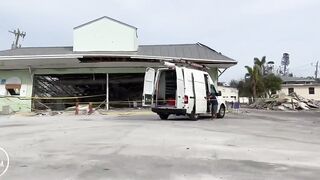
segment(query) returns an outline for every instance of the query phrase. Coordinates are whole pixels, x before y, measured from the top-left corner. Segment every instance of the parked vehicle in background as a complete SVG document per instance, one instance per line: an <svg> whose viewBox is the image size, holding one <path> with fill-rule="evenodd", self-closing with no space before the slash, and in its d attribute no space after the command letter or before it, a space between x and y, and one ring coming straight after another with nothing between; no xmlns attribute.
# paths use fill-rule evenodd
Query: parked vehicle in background
<svg viewBox="0 0 320 180"><path fill-rule="evenodd" d="M164 63L167 67L156 70L152 68L147 68L145 74L143 94L143 106L151 106L152 111L158 114L161 119L167 119L171 114L178 115L188 115L190 119L197 120L199 116L210 116L210 103L208 100L208 94L213 93L217 96L218 104L218 112L217 117L222 119L225 115L226 105L224 101L221 97L221 92L217 91L211 78L208 73L203 70L195 69L197 68L179 66L172 63Z"/></svg>

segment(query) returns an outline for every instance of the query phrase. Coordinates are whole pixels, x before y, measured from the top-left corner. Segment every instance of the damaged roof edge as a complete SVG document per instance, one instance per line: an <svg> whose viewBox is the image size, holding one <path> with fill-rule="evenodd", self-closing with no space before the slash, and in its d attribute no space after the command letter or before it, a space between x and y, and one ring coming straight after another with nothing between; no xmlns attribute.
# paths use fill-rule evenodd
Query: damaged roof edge
<svg viewBox="0 0 320 180"><path fill-rule="evenodd" d="M180 60L197 61L201 61L210 63L211 62L221 63L232 64L237 64L237 61L233 60L234 59L228 60L210 59L206 59L186 58L180 57L160 56L149 56L139 55L119 54L66 54L58 55L60 54L56 55L34 55L14 56L0 56L0 61L3 60L14 60L33 59L57 59L64 58L68 59L73 58L95 57L128 57L134 59L143 59L170 60Z"/></svg>

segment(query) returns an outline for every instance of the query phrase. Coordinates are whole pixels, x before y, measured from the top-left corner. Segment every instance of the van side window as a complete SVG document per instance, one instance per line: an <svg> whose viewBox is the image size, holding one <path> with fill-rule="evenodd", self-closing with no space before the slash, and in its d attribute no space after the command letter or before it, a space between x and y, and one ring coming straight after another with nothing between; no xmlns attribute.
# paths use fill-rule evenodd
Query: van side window
<svg viewBox="0 0 320 180"><path fill-rule="evenodd" d="M216 89L215 89L214 85L211 84L210 87L212 93L215 94L217 93Z"/></svg>

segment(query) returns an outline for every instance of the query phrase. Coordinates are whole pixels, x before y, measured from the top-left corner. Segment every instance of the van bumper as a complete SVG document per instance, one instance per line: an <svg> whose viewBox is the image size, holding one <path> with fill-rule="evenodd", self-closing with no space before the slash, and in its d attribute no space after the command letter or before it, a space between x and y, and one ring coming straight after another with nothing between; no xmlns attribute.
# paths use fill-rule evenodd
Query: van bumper
<svg viewBox="0 0 320 180"><path fill-rule="evenodd" d="M152 110L152 111L159 114L172 114L181 115L185 115L186 113L186 109L169 108L165 107L154 107L150 109Z"/></svg>

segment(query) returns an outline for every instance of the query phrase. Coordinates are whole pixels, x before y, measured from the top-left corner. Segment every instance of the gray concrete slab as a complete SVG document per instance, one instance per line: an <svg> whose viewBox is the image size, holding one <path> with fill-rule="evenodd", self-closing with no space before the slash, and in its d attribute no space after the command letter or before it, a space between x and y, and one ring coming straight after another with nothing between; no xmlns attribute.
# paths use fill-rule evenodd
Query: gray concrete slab
<svg viewBox="0 0 320 180"><path fill-rule="evenodd" d="M172 117L168 120L162 121L154 114L147 112L138 112L103 115L83 116L62 115L34 117L17 116L0 116L0 146L6 149L10 156L10 168L0 179L93 179L204 179L240 179L244 180L257 179L294 179L298 180L319 179L320 175L320 112L282 112L250 110L250 113L229 114L223 119L202 119L198 121L190 121L182 117Z"/></svg>

